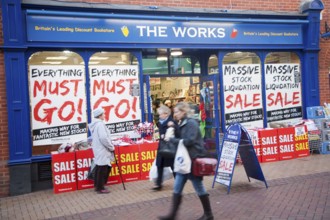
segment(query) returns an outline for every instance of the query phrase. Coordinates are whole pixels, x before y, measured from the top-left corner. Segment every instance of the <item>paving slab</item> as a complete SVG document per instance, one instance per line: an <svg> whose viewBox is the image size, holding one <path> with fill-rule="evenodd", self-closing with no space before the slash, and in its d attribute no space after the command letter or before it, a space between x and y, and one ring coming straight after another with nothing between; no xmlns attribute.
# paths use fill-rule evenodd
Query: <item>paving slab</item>
<svg viewBox="0 0 330 220"><path fill-rule="evenodd" d="M228 195L226 187L217 183L212 188L214 177L205 177L204 182L209 193L215 219L330 219L330 155L314 154L308 157L260 164L268 185L268 189L263 182L252 179L249 183L243 165L236 164L231 189ZM125 183L126 189L120 184L109 186L111 194L96 194L92 188L59 194L54 194L52 190L45 190L18 196L0 198L0 220L32 219L91 219L96 220L111 219L116 220L137 219L157 219L158 216L166 214L170 207L172 191L173 180L166 181L162 191L156 192L151 191L153 183L147 180ZM195 194L192 185L188 182L184 190L184 195L178 218L180 220L197 219L202 213L202 207L198 198Z"/></svg>

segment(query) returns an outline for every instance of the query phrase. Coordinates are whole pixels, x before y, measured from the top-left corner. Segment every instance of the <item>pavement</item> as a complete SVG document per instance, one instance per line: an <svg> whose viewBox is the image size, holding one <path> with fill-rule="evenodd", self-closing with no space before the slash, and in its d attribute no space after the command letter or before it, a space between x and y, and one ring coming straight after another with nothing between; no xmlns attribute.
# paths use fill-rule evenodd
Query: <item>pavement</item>
<svg viewBox="0 0 330 220"><path fill-rule="evenodd" d="M218 183L213 183L213 177L204 177L204 183L209 193L215 220L236 220L255 219L279 220L283 219L298 220L330 220L330 155L314 154L308 157L284 161L261 163L261 168L269 187L267 189L264 182L252 179L248 180L244 168L241 164L236 164L229 195L227 191L227 187ZM93 189L88 189L56 194L51 189L18 196L0 198L0 220L17 220L21 219L28 220L42 219L61 220L83 219L104 220L108 219L115 220L151 220L166 214L170 208L173 180L166 181L162 191L155 192L151 190L153 183L147 180L125 183L126 189L125 191L122 184L110 185L111 194L96 194ZM187 220L198 219L202 214L202 206L189 181L185 186L183 200L178 215L178 220Z"/></svg>

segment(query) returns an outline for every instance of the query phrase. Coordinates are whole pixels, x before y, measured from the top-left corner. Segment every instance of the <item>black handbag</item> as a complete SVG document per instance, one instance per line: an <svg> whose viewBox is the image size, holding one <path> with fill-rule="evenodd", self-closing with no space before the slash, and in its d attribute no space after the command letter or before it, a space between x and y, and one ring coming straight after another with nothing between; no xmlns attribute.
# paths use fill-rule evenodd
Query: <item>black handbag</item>
<svg viewBox="0 0 330 220"><path fill-rule="evenodd" d="M160 141L159 139L159 145L158 154L163 157L166 158L174 158L176 153L177 147L174 143L167 141L161 139Z"/></svg>
<svg viewBox="0 0 330 220"><path fill-rule="evenodd" d="M94 180L95 174L96 166L93 159L92 158L91 165L88 172L87 177L88 180Z"/></svg>

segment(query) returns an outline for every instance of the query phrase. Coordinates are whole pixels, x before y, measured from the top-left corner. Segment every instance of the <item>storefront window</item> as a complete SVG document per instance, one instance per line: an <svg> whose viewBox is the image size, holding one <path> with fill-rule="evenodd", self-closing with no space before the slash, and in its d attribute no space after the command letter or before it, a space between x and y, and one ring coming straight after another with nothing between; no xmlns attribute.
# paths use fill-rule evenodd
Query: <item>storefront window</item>
<svg viewBox="0 0 330 220"><path fill-rule="evenodd" d="M89 60L89 65L137 65L138 63L137 58L133 55L131 53L123 52L99 52L92 55Z"/></svg>
<svg viewBox="0 0 330 220"><path fill-rule="evenodd" d="M219 73L218 62L218 57L215 55L211 55L208 61L208 73L209 75L213 74L217 74Z"/></svg>
<svg viewBox="0 0 330 220"><path fill-rule="evenodd" d="M58 150L60 145L86 139L87 137L87 123L86 106L85 71L83 59L78 54L68 51L55 52L49 51L33 53L28 62L28 68L29 90L32 137L32 155L39 155L50 154L50 152Z"/></svg>
<svg viewBox="0 0 330 220"><path fill-rule="evenodd" d="M263 127L262 83L261 62L258 56L254 53L236 51L238 52L229 53L225 55L222 66L222 71L224 94L224 100L225 124L228 125L235 122L241 123L243 125L247 128Z"/></svg>
<svg viewBox="0 0 330 220"><path fill-rule="evenodd" d="M266 96L267 114L267 118L268 126L276 126L276 123L291 123L295 120L302 118L302 104L301 81L301 69L299 56L292 52L274 52L268 54L266 58L265 67Z"/></svg>
<svg viewBox="0 0 330 220"><path fill-rule="evenodd" d="M143 62L143 74L150 75L167 75L168 73L168 59L166 55L161 55L163 56L151 56L143 57L142 64Z"/></svg>
<svg viewBox="0 0 330 220"><path fill-rule="evenodd" d="M143 74L148 75L167 75L169 71L168 70L168 62L169 54L168 56L169 51L165 48L161 48L155 49L149 48L151 49L147 49L143 50L143 57L142 61L143 69Z"/></svg>
<svg viewBox="0 0 330 220"><path fill-rule="evenodd" d="M175 57L177 56L171 56L171 74L200 74L200 64L197 58L189 56L181 56Z"/></svg>
<svg viewBox="0 0 330 220"><path fill-rule="evenodd" d="M134 126L140 122L142 117L141 108L141 100L140 91L142 88L142 84L140 87L139 74L139 66L136 58L133 54L125 52L100 52L92 55L89 60L89 77L90 109L103 108L104 110L105 122L113 137L119 137L128 136L132 138L138 138L139 134L135 131Z"/></svg>

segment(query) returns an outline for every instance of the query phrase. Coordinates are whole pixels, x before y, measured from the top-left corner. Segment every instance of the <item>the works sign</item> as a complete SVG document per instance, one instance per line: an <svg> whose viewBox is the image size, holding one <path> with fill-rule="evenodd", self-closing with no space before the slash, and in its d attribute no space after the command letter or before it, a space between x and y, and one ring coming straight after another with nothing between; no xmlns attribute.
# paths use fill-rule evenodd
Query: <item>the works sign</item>
<svg viewBox="0 0 330 220"><path fill-rule="evenodd" d="M63 42L88 42L111 43L154 43L171 44L175 43L184 44L205 44L209 45L230 44L273 44L298 45L303 43L302 36L302 24L292 24L258 23L254 24L250 23L213 21L189 21L155 20L123 18L105 16L94 16L87 14L76 16L74 12L70 13L47 12L27 11L27 40L33 42L40 41L44 42L48 41Z"/></svg>

